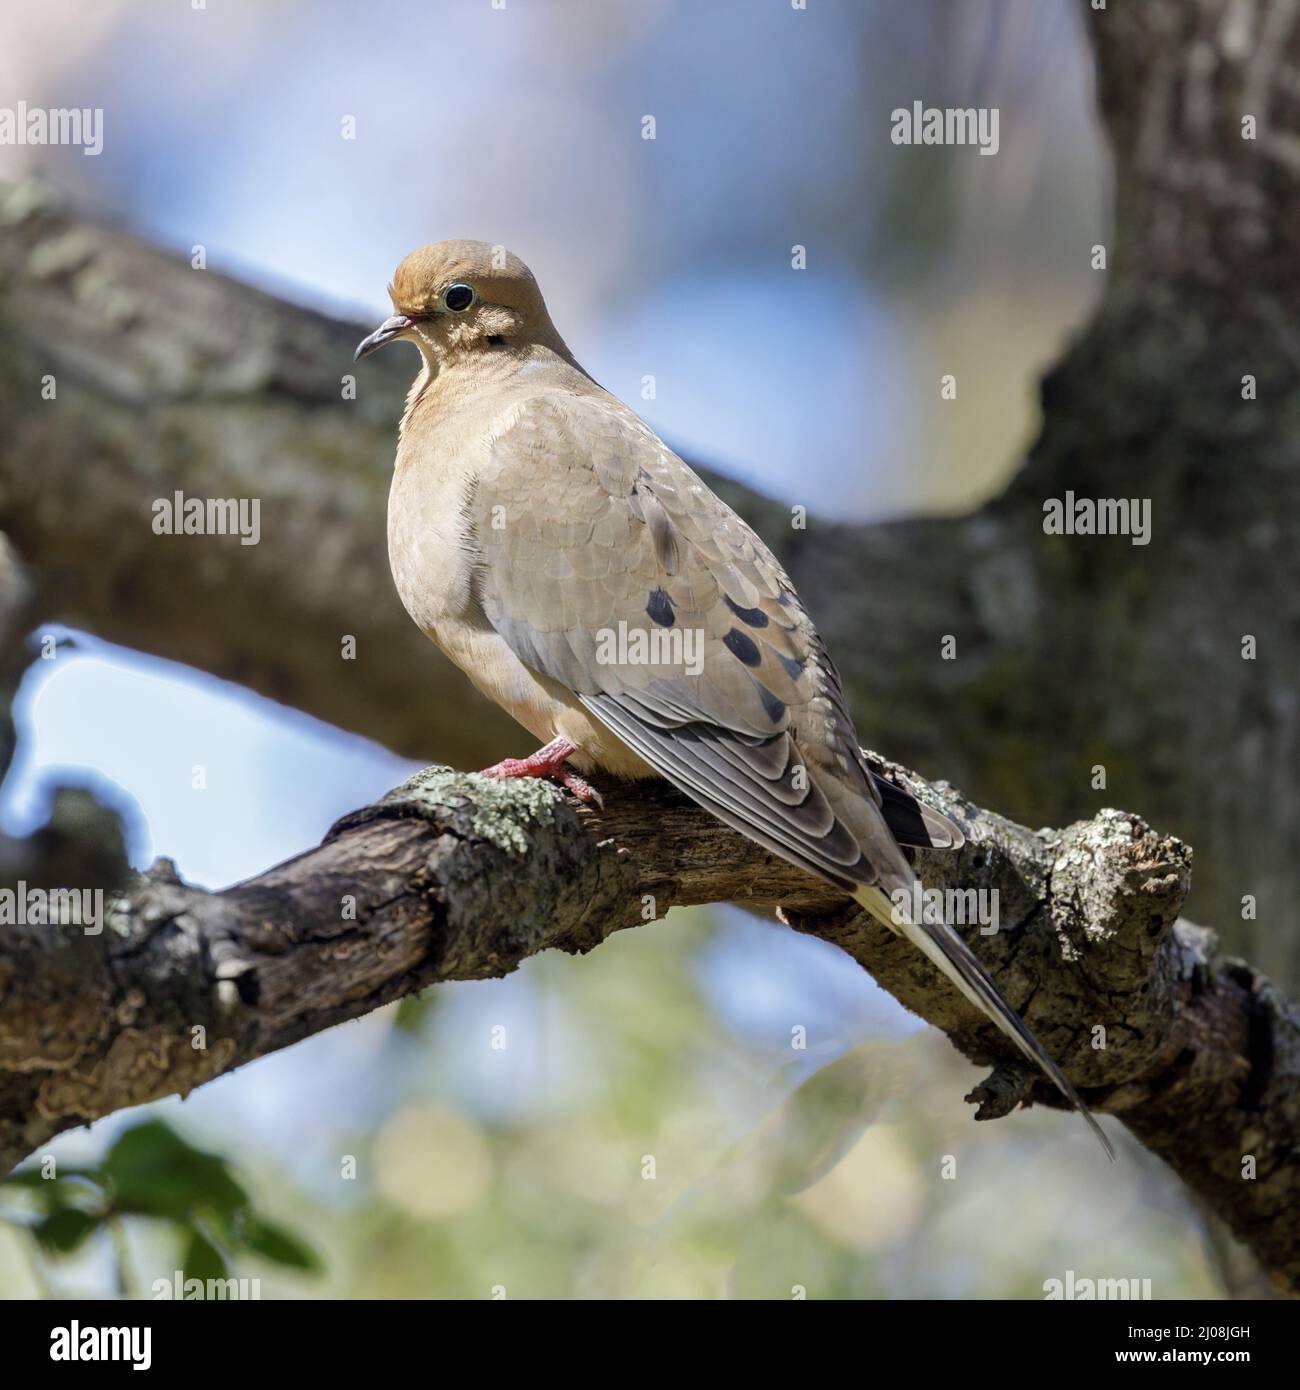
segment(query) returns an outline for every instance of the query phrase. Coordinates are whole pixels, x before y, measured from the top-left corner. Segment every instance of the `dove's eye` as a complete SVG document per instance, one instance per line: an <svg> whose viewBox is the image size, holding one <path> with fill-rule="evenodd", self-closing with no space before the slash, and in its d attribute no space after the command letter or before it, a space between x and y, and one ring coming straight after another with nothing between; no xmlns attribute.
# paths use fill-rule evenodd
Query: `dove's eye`
<svg viewBox="0 0 1300 1390"><path fill-rule="evenodd" d="M477 297L476 292L470 284L458 282L448 286L443 295L443 303L448 310L455 312L462 312L468 309L475 301Z"/></svg>

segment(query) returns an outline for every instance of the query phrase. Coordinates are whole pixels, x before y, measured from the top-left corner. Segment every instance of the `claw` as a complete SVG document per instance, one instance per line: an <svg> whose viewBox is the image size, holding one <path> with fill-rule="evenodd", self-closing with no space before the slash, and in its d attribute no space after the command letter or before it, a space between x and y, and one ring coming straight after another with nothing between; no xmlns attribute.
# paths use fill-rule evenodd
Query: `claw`
<svg viewBox="0 0 1300 1390"><path fill-rule="evenodd" d="M504 779L524 777L535 777L551 779L559 783L583 803L593 803L603 810L603 798L593 786L566 764L566 759L578 749L569 741L561 736L525 759L505 759L490 767L483 769L481 775Z"/></svg>
<svg viewBox="0 0 1300 1390"><path fill-rule="evenodd" d="M603 797L598 790L565 764L558 769L555 776L576 798L585 803L594 803L600 811L604 809Z"/></svg>

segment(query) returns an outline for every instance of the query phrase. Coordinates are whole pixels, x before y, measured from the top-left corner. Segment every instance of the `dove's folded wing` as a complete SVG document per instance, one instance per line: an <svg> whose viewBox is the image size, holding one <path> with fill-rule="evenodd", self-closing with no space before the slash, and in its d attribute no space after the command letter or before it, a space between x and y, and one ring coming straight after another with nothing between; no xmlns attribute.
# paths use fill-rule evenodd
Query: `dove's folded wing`
<svg viewBox="0 0 1300 1390"><path fill-rule="evenodd" d="M723 820L777 853L844 887L911 876L881 811L881 794L861 755L837 674L780 565L754 533L629 411L611 398L557 393L533 398L495 438L468 507L483 562L475 579L485 615L523 663L561 683L657 772ZM891 813L924 844L961 843L958 828L928 808L909 811L900 792Z"/></svg>

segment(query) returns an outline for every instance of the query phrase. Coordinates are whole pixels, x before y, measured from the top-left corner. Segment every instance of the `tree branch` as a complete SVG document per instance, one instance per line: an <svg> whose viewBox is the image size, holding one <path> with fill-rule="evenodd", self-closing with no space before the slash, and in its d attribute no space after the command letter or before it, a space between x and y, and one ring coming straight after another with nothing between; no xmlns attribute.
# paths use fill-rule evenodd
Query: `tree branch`
<svg viewBox="0 0 1300 1390"><path fill-rule="evenodd" d="M1300 651L1300 445L1289 404L1300 397L1295 275L1300 160L1293 157L1300 73L1300 28L1286 8L1192 0L1112 0L1104 11L1079 1L1096 62L1099 118L1115 157L1116 228L1079 228L1077 254L1087 264L1099 242L1109 254L1100 309L1043 383L1043 431L1007 492L972 515L851 528L820 519L793 531L789 508L731 484L719 489L779 554L838 661L860 732L914 766L942 773L1018 819L1059 825L1094 813L1093 767L1105 767L1112 800L1137 807L1201 849L1191 908L1278 978L1300 983L1300 864L1291 845L1300 814L1293 687ZM431 648L395 601L382 538L396 422L412 365L399 354L368 360L353 400L343 393L360 327L286 303L62 209L32 184L0 198L0 521L46 586L48 615L232 680L408 755L472 768L523 749L523 736ZM150 505L179 489L189 496L260 498L263 541L153 535ZM1045 536L1043 502L1066 496L1146 499L1151 505L1152 539ZM45 373L57 380L58 402L41 398ZM344 636L356 637L357 660L340 660ZM1259 139L1242 139L1244 115L1257 119Z"/></svg>
<svg viewBox="0 0 1300 1390"><path fill-rule="evenodd" d="M1112 798L1141 807L1201 849L1194 906L1271 970L1294 978L1300 942L1294 675L1300 659L1300 445L1291 417L1300 386L1294 278L1298 174L1294 135L1300 31L1288 9L1193 0L1114 0L1089 16L1102 120L1116 158L1117 224L1100 312L1043 384L1044 430L1009 490L974 516L791 532L786 509L729 486L722 490L778 550L840 662L858 722L916 765L938 767L1013 815L1076 825L1035 836L934 788L972 827L969 847L921 866L930 886L997 887L1005 930L972 943L1087 1096L1171 1164L1262 1258L1282 1288L1297 1291L1297 1018L1294 1010L1256 969L1217 954L1213 936L1176 918L1190 852L1131 817L1095 813L1091 767L1107 768ZM395 602L379 537L405 362L376 362L353 401L343 391L357 329L247 288L60 209L26 184L0 199L0 521L38 577L47 614L236 681L401 750L475 766L514 748L520 735L436 656ZM787 905L793 923L837 942L973 1057L1002 1062L1004 1047L905 947L660 788L612 795L605 816L577 813L541 792L437 777L357 816L317 849L224 894L204 894L156 868L119 903L113 931L94 938L8 928L0 936L0 1152L12 1162L63 1129L129 1103L171 1093L438 979L500 973L543 946L584 949L655 905L735 899ZM150 504L174 492L262 499L265 542L253 547L153 535ZM1151 500L1152 544L1044 536L1042 502L1066 494ZM1051 1102L1037 1080L1000 1066L980 1095L990 1116L1027 1094ZM1260 926L1242 925L1244 894L1258 903ZM358 662L339 661L343 636L357 637ZM1262 138L1242 141L1242 116L1256 117ZM959 660L937 659L943 638L955 638Z"/></svg>
<svg viewBox="0 0 1300 1390"><path fill-rule="evenodd" d="M978 1096L990 1118L1023 1099L1056 1104L1053 1092L919 955L837 893L727 829L664 785L608 787L604 811L578 806L541 781L503 783L434 767L337 824L319 847L218 894L182 883L163 860L114 900L102 935L41 926L0 935L0 1159L10 1166L63 1130L123 1107L187 1091L235 1067L440 981L501 976L544 948L581 952L672 907L726 901L780 910L792 926L839 945L908 1007L944 1030L969 1058L998 1067ZM1117 1115L1147 1148L1163 1157L1258 1256L1284 1291L1300 1290L1300 1174L1292 1156L1300 1107L1300 1019L1278 992L1243 963L1218 956L1213 933L1176 919L1190 876L1191 851L1130 815L1110 810L1063 830L1032 833L972 804L944 784L928 785L895 765L873 760L893 781L957 818L969 839L959 854L920 854L918 867L929 889L982 890L998 908L1000 930L968 938L1013 1003L1096 1109Z"/></svg>

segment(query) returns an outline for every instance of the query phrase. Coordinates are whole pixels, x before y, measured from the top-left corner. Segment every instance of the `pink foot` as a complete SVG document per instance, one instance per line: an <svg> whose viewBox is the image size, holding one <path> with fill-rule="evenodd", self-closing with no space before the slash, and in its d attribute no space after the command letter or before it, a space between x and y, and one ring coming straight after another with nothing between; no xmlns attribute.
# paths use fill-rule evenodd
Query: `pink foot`
<svg viewBox="0 0 1300 1390"><path fill-rule="evenodd" d="M581 801L595 804L603 809L603 800L599 792L584 779L566 765L566 759L576 751L576 746L561 736L524 759L505 759L490 767L483 769L481 775L503 779L525 777L547 778L557 781Z"/></svg>

